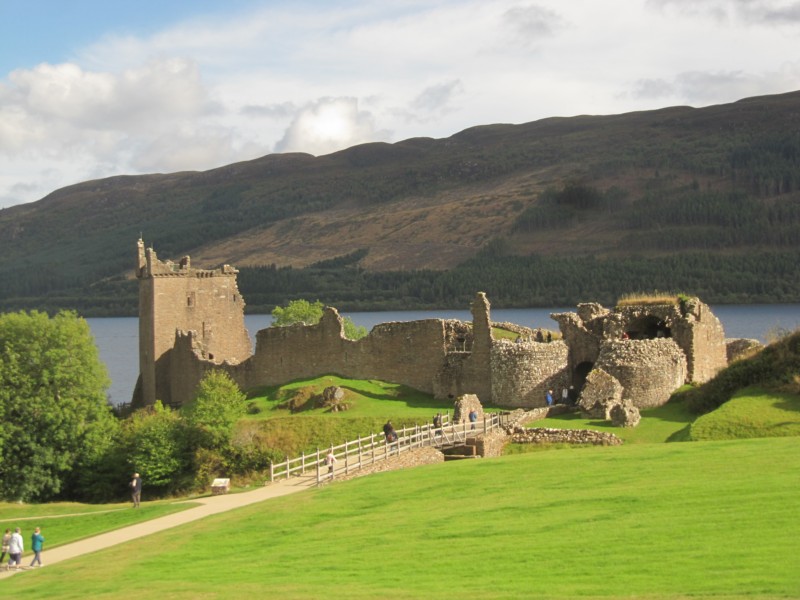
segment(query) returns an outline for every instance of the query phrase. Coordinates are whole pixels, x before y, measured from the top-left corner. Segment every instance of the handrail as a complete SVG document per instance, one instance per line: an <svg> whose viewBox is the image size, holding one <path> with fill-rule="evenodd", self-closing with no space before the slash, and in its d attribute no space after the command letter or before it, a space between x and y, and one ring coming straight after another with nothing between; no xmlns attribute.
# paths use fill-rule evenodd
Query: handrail
<svg viewBox="0 0 800 600"><path fill-rule="evenodd" d="M431 423L421 426L405 427L397 431L397 441L387 442L383 433L373 433L329 448L336 460L333 475L342 472L346 475L363 467L413 449L430 446L437 447L452 447L466 443L468 439L500 428L504 416L500 413L484 413L483 423L450 423L449 414L443 416L441 427L434 427ZM270 463L270 482L283 478L289 479L292 475L301 475L312 469L316 472L317 485L330 478L326 468L326 457L318 448L315 453L308 454L302 453L299 457L287 458L278 464Z"/></svg>

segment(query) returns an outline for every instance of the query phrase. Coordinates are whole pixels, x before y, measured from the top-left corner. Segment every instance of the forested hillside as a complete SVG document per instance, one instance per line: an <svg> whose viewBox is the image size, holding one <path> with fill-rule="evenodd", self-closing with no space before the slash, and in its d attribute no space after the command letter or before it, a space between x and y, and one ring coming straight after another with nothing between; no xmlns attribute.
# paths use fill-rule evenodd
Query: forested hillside
<svg viewBox="0 0 800 600"><path fill-rule="evenodd" d="M319 158L301 154L274 155L201 173L114 177L60 189L39 202L0 210L0 309L75 307L85 314L135 314L134 248L140 234L165 259L190 254L195 265L209 267L228 262L241 268L240 287L251 310L263 311L298 296L349 309L465 306L477 290L487 291L495 306L566 305L588 300L610 302L624 292L664 289L696 294L709 302L800 302L800 91L700 109L678 107L620 115L553 118L520 125L490 125L472 128L445 139L419 138L391 144L366 144Z"/></svg>

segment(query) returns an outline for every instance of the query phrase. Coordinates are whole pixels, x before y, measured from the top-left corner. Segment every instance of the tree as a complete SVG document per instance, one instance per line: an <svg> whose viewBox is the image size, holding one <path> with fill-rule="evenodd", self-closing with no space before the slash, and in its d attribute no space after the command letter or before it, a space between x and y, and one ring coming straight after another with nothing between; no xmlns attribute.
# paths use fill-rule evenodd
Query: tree
<svg viewBox="0 0 800 600"><path fill-rule="evenodd" d="M113 429L114 419L105 394L109 380L104 366L101 362L87 323L72 312L63 312L50 319L45 313L35 312L20 312L0 315L0 468L0 495L3 499L29 502L50 500L62 495L74 469L92 455L101 453L110 441L107 431Z"/></svg>
<svg viewBox="0 0 800 600"><path fill-rule="evenodd" d="M209 371L199 383L196 398L186 409L188 423L198 435L199 446L220 449L227 446L230 442L234 426L237 421L246 413L246 396L225 371Z"/></svg>
<svg viewBox="0 0 800 600"><path fill-rule="evenodd" d="M318 323L321 319L323 315L324 307L321 301L311 303L306 300L300 299L290 301L286 307L277 306L272 310L273 321L272 325L280 327L301 323L308 325L313 325ZM365 327L358 326L348 317L343 317L343 324L345 337L352 340L357 340L366 336L368 332Z"/></svg>
<svg viewBox="0 0 800 600"><path fill-rule="evenodd" d="M313 303L303 299L289 301L286 307L277 306L272 310L273 322L273 326L287 326L299 323L303 323L307 325L312 325L317 323L322 319L324 307L321 301L318 300Z"/></svg>
<svg viewBox="0 0 800 600"><path fill-rule="evenodd" d="M184 423L177 412L165 407L158 399L153 406L137 410L124 422L123 433L126 458L130 471L140 473L146 485L162 492L170 492L181 488L181 476L187 475L190 463L187 431Z"/></svg>

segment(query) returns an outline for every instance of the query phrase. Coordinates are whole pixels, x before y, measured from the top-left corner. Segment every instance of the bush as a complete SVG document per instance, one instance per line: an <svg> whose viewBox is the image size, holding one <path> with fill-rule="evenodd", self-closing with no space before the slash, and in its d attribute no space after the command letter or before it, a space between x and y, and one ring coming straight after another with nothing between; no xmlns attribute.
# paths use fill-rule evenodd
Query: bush
<svg viewBox="0 0 800 600"><path fill-rule="evenodd" d="M127 461L131 472L135 471L141 474L144 484L159 493L171 493L179 490L190 469L188 434L186 426L177 413L163 406L159 400L153 406L135 411L123 425L123 447L126 451Z"/></svg>

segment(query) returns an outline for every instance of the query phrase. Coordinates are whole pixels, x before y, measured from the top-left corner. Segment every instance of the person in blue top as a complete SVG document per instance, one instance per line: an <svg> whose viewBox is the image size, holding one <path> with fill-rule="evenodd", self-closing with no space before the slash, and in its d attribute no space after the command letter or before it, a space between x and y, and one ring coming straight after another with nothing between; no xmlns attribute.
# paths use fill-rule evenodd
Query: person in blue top
<svg viewBox="0 0 800 600"><path fill-rule="evenodd" d="M34 553L34 557L29 567L34 567L38 563L39 567L43 566L41 559L41 553L43 548L44 538L39 527L36 527L31 539L31 548Z"/></svg>
<svg viewBox="0 0 800 600"><path fill-rule="evenodd" d="M471 430L474 430L475 428L478 417L478 413L476 409L474 407L469 413L468 417L471 425Z"/></svg>
<svg viewBox="0 0 800 600"><path fill-rule="evenodd" d="M553 397L553 392L552 390L548 390L546 394L546 403L548 407L553 405L554 400Z"/></svg>

